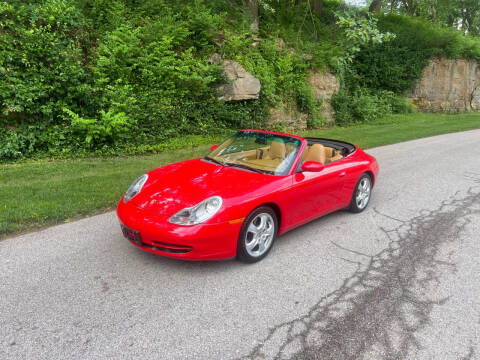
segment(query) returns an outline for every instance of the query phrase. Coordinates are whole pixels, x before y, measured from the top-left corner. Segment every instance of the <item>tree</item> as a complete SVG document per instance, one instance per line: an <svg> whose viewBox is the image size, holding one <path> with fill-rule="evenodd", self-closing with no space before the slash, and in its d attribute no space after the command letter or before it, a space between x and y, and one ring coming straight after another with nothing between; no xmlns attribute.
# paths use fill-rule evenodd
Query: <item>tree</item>
<svg viewBox="0 0 480 360"><path fill-rule="evenodd" d="M323 0L310 0L310 6L312 10L317 16L321 16L323 7Z"/></svg>
<svg viewBox="0 0 480 360"><path fill-rule="evenodd" d="M399 0L381 1L383 8L390 11L417 17L423 17L445 26L461 29L465 34L476 35L480 35L480 0ZM370 6L371 9L379 0L373 0Z"/></svg>
<svg viewBox="0 0 480 360"><path fill-rule="evenodd" d="M381 10L382 6L383 0L373 0L369 7L369 12L376 12Z"/></svg>
<svg viewBox="0 0 480 360"><path fill-rule="evenodd" d="M258 33L259 27L259 0L247 0L247 3L248 7L251 17L252 21L250 27L251 25L251 29L254 33Z"/></svg>

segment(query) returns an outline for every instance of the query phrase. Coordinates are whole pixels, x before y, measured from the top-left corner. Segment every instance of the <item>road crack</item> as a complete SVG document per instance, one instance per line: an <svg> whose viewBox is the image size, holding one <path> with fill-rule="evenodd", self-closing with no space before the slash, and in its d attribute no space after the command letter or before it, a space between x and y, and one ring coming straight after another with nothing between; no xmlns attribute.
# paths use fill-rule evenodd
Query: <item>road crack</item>
<svg viewBox="0 0 480 360"><path fill-rule="evenodd" d="M469 216L480 213L480 189L471 187L463 197L457 195L445 201L435 210L424 210L416 217L406 220L389 217L399 223L394 229L379 228L388 240L388 247L374 255L363 254L346 248L342 249L363 258L367 257L366 262L356 262L344 259L357 264L357 270L349 277L345 279L340 287L321 299L304 315L296 319L282 323L270 329L268 335L242 359L320 359L324 360L377 358L388 359L405 359L412 350L422 348L417 333L429 326L431 310L436 306L444 304L449 298L428 299L425 290L438 284L440 270L447 268L455 272L455 264L438 259L442 246L459 240L462 232L470 221ZM476 183L480 182L476 174L468 174Z"/></svg>

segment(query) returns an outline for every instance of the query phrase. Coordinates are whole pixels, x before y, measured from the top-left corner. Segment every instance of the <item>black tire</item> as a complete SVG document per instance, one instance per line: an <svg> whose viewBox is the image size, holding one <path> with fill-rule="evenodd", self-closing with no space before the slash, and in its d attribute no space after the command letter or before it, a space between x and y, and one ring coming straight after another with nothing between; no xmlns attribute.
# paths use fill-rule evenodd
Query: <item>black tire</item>
<svg viewBox="0 0 480 360"><path fill-rule="evenodd" d="M360 213L366 209L371 198L372 183L372 179L370 175L365 173L360 176L357 182L354 189L351 200L348 210L353 213ZM360 185L364 183L367 182L369 190L368 191L368 197L365 205L362 201L359 203L357 198L362 191L360 188L363 187Z"/></svg>
<svg viewBox="0 0 480 360"><path fill-rule="evenodd" d="M255 263L267 256L271 249L275 240L278 230L278 220L276 214L273 209L267 206L261 206L252 211L247 217L244 222L241 229L237 243L237 260L247 263ZM264 252L260 251L262 242L265 245L265 241L258 241L258 256L253 255L255 254L257 246L249 250L247 248L247 243L254 244L254 234L249 229L250 225L254 222L253 226L261 223L263 217L266 223L265 231L258 231L263 235L256 235L261 238L264 234L268 236L268 246L264 247ZM268 227L271 223L273 230L271 240L269 234L272 230Z"/></svg>

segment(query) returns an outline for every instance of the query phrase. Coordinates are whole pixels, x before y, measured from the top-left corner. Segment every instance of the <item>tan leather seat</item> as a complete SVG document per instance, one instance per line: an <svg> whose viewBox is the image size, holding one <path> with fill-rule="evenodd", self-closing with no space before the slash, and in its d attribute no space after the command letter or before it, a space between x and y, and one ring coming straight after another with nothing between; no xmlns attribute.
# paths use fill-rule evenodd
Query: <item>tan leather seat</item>
<svg viewBox="0 0 480 360"><path fill-rule="evenodd" d="M310 146L307 145L304 150L301 156L302 163L303 162L305 162L305 159L309 151L310 147Z"/></svg>
<svg viewBox="0 0 480 360"><path fill-rule="evenodd" d="M330 158L329 162L331 162L342 159L343 157L340 153L336 153L335 155Z"/></svg>
<svg viewBox="0 0 480 360"><path fill-rule="evenodd" d="M286 146L286 155L287 155L296 150L298 148L294 146L289 144L284 145Z"/></svg>
<svg viewBox="0 0 480 360"><path fill-rule="evenodd" d="M330 158L334 156L335 152L335 150L333 148L329 147L325 147L326 156L326 160L329 161L330 161Z"/></svg>
<svg viewBox="0 0 480 360"><path fill-rule="evenodd" d="M325 147L326 151L326 162L328 163L341 159L343 156L333 148L331 147Z"/></svg>
<svg viewBox="0 0 480 360"><path fill-rule="evenodd" d="M285 159L286 151L286 147L284 143L279 141L272 141L268 153L268 158L273 160L276 159L281 159L281 160Z"/></svg>
<svg viewBox="0 0 480 360"><path fill-rule="evenodd" d="M320 162L324 164L325 164L327 156L326 151L324 146L320 144L314 144L309 147L308 152L303 159L303 162L309 161L313 161Z"/></svg>

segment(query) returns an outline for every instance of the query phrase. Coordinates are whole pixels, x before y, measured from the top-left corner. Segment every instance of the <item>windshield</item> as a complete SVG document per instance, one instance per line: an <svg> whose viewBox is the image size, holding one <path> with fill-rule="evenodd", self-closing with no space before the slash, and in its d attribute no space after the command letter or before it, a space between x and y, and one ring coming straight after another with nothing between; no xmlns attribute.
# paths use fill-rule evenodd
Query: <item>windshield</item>
<svg viewBox="0 0 480 360"><path fill-rule="evenodd" d="M274 134L250 131L240 131L227 139L215 149L208 154L205 158L221 163L226 166L235 166L269 174L280 175L287 175L298 153L301 143L299 139L291 137Z"/></svg>

